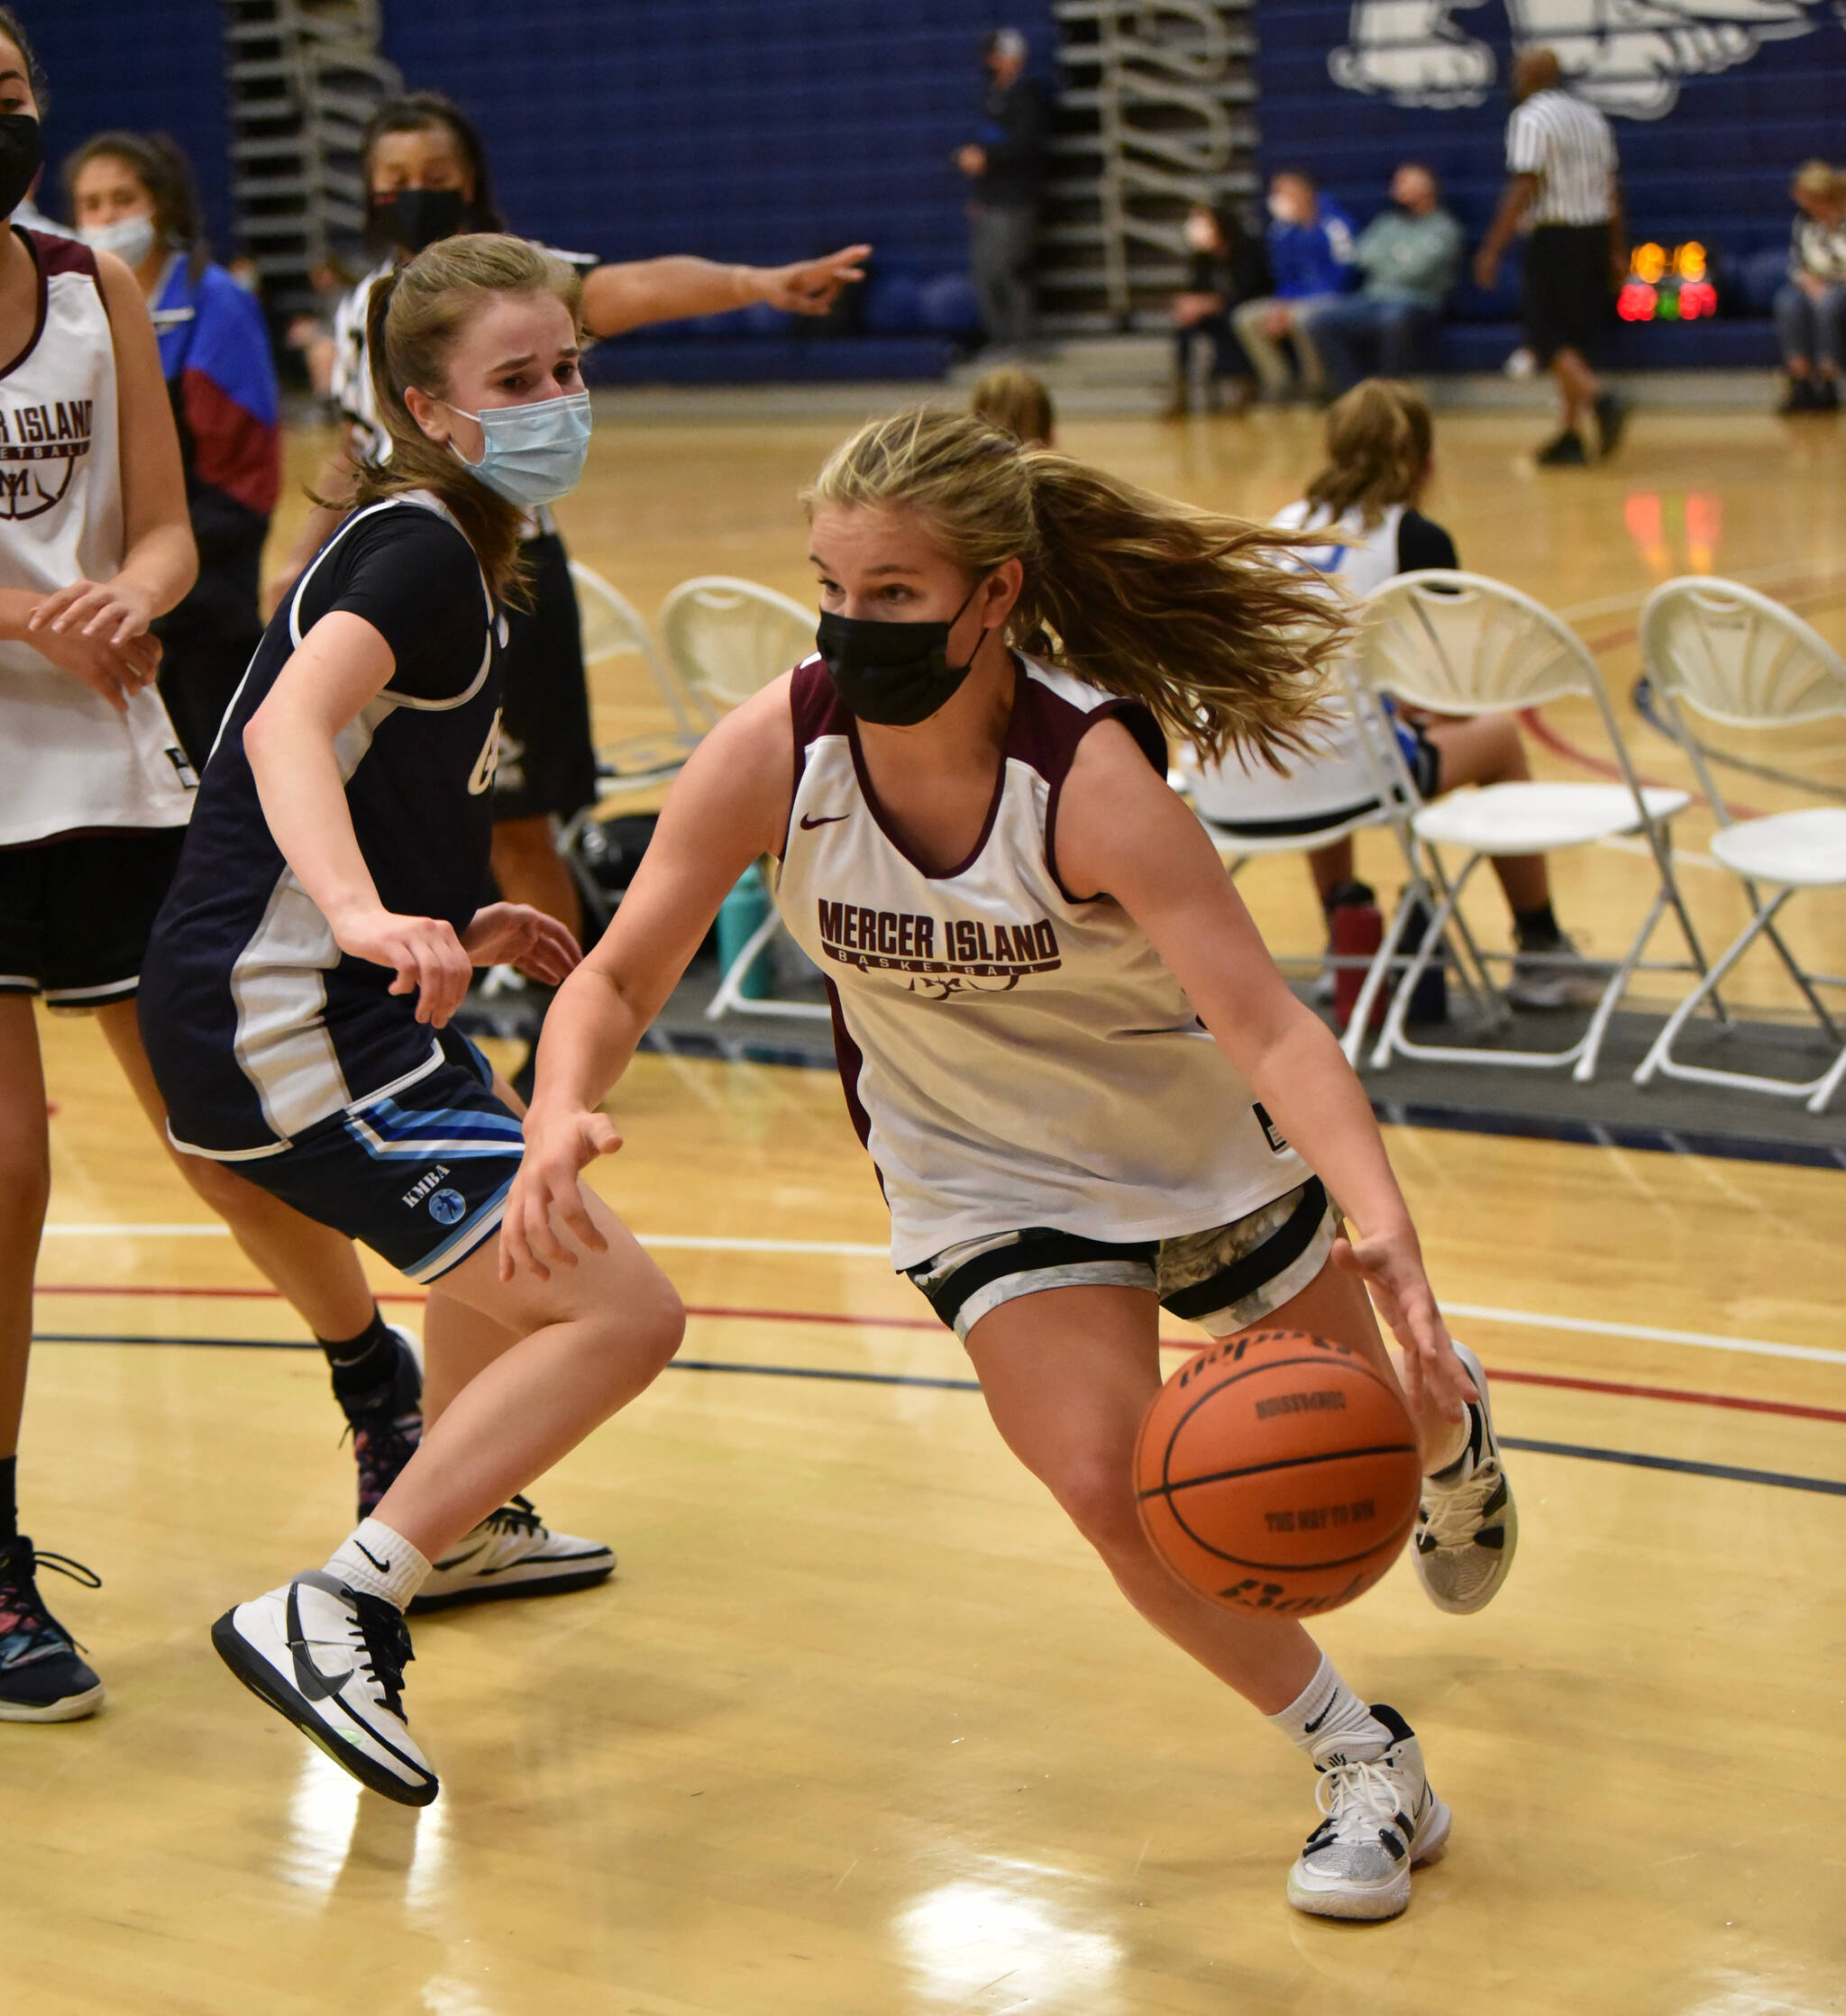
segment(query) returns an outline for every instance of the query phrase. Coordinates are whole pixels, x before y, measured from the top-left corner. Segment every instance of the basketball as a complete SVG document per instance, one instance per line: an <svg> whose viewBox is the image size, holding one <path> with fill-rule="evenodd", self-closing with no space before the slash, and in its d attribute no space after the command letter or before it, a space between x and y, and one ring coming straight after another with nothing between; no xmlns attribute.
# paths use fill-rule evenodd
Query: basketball
<svg viewBox="0 0 1846 2016"><path fill-rule="evenodd" d="M1306 1617L1341 1608L1381 1580L1410 1534L1419 1503L1421 1467L1414 1429L1397 1393L1354 1347L1338 1341L1293 1331L1256 1331L1226 1339L1193 1357L1165 1383L1142 1424L1135 1459L1140 1520L1157 1554L1183 1582L1214 1602L1242 1610Z"/></svg>

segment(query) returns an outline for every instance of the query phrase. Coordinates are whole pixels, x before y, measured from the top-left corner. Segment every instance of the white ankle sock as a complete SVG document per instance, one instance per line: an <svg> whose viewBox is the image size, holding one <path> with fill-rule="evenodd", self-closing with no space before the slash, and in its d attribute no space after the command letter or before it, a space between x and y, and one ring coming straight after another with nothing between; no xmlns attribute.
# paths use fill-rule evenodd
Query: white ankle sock
<svg viewBox="0 0 1846 2016"><path fill-rule="evenodd" d="M1285 1709L1266 1719L1321 1765L1335 1753L1346 1759L1379 1756L1392 1742L1392 1732L1373 1716L1368 1706L1346 1685L1323 1652L1318 1670L1300 1696Z"/></svg>
<svg viewBox="0 0 1846 2016"><path fill-rule="evenodd" d="M380 1596L401 1610L407 1607L432 1570L430 1562L398 1533L376 1518L367 1517L331 1556L325 1570L355 1592Z"/></svg>

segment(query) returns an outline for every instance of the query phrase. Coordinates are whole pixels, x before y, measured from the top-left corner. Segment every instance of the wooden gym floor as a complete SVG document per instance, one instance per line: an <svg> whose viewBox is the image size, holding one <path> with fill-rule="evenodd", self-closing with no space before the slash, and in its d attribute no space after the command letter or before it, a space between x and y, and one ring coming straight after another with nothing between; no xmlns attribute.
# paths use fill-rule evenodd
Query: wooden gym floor
<svg viewBox="0 0 1846 2016"><path fill-rule="evenodd" d="M56 1170L21 1478L30 1531L105 1574L100 1593L47 1589L111 1686L108 1710L87 1724L0 1728L7 1796L2 2005L37 2015L903 2016L953 2011L1118 2015L1495 2008L1514 2016L1744 2016L1846 2009L1846 1884L1832 1782L1846 1639L1846 1354L1837 1283L1846 1211L1837 1172L1402 1129L1388 1137L1455 1325L1493 1368L1523 1519L1519 1567L1495 1606L1472 1620L1434 1612L1405 1565L1321 1634L1353 1682L1417 1723L1456 1833L1397 1924L1359 1929L1301 1919L1283 1901L1283 1873L1313 1818L1311 1774L1256 1718L1146 1630L990 1428L959 1349L884 1263L878 1194L825 1073L643 1056L620 1094L629 1145L596 1181L660 1255L694 1311L679 1367L538 1487L548 1517L617 1545L622 1574L604 1591L423 1624L410 1699L445 1793L420 1816L365 1795L224 1674L205 1632L224 1605L322 1557L349 1520L351 1465L317 1354L262 1347L302 1338L159 1154L87 1022L44 1017ZM1445 422L1437 514L1470 562L1571 611L1625 690L1633 610L1653 578L1694 566L1744 574L1846 629L1841 436L1750 418L1643 418L1615 469L1541 479L1520 461L1531 424L1490 416ZM599 430L591 482L563 513L574 549L649 610L686 574L733 570L807 594L792 491L841 429L809 424L661 427L625 417ZM1198 500L1260 511L1293 496L1312 458L1311 424L1290 415L1247 424L1088 422L1067 445ZM1639 889L1628 857L1603 852L1560 871L1559 912L1605 944ZM1305 874L1289 862L1251 887L1277 943L1310 939ZM658 725L627 671L598 674L607 736ZM1775 759L1824 781L1846 782L1846 735ZM1559 709L1542 763L1561 775L1591 725ZM1729 891L1693 866L1693 899L1717 933ZM415 1321L415 1292L375 1265L389 1313ZM1841 965L1837 915L1803 941ZM1748 803L1786 803L1784 787L1750 778ZM1650 772L1678 772L1638 728Z"/></svg>

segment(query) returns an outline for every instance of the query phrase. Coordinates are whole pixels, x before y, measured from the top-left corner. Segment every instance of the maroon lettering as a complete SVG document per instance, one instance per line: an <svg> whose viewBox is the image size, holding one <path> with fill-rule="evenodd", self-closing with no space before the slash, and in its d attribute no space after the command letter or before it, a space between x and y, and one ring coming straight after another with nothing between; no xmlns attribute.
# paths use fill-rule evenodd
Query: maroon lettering
<svg viewBox="0 0 1846 2016"><path fill-rule="evenodd" d="M1060 953L1052 924L1046 919L1039 922L1034 928L1035 949L1038 958L1056 960Z"/></svg>
<svg viewBox="0 0 1846 2016"><path fill-rule="evenodd" d="M934 959L935 919L921 915L915 919L916 928L915 943L917 956L925 959Z"/></svg>
<svg viewBox="0 0 1846 2016"><path fill-rule="evenodd" d="M872 952L877 950L877 912L862 907L857 913L857 948L863 952Z"/></svg>
<svg viewBox="0 0 1846 2016"><path fill-rule="evenodd" d="M897 917L892 913L880 911L878 915L876 948L879 953L887 956L894 955L898 951Z"/></svg>
<svg viewBox="0 0 1846 2016"><path fill-rule="evenodd" d="M818 905L820 935L824 943L838 944L843 942L843 905L820 899Z"/></svg>
<svg viewBox="0 0 1846 2016"><path fill-rule="evenodd" d="M899 920L899 956L908 959L915 954L915 927L921 920L909 914L902 914Z"/></svg>

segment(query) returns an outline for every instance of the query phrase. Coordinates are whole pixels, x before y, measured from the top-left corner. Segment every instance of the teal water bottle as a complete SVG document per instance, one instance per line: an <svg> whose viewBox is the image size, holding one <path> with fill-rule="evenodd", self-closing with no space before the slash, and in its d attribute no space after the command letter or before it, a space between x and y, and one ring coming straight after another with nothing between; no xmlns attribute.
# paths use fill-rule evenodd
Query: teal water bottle
<svg viewBox="0 0 1846 2016"><path fill-rule="evenodd" d="M727 973L744 947L771 913L771 899L760 864L753 862L722 902L717 918L720 972ZM738 990L745 999L761 999L771 995L773 972L771 953L766 946L743 976Z"/></svg>

